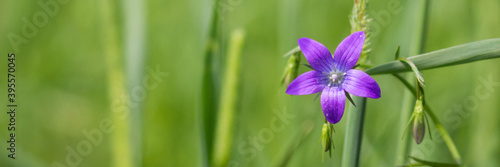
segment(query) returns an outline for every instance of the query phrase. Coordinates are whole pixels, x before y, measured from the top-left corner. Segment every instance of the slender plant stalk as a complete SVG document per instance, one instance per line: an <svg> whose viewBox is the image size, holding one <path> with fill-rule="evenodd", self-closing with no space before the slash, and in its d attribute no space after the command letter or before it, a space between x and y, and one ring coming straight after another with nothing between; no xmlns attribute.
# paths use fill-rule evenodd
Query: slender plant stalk
<svg viewBox="0 0 500 167"><path fill-rule="evenodd" d="M395 164L398 165L398 164L402 164L407 161L408 161L408 156L410 152L411 148L411 137L408 135L404 135L405 131L404 127L406 127L406 125L411 115L415 99L413 95L404 90L403 95L401 109L399 112L399 121L400 127L398 130L398 140L400 135L402 138L398 143L397 147L398 149L395 156L397 157L395 160ZM404 77L409 78L414 80L415 79L411 78L411 74L408 74Z"/></svg>
<svg viewBox="0 0 500 167"><path fill-rule="evenodd" d="M356 96L352 97L352 98L357 107L350 105L348 113L345 138L342 159L342 167L354 167L359 166L359 161L362 139L362 135L364 122L364 118L366 106L366 98Z"/></svg>
<svg viewBox="0 0 500 167"><path fill-rule="evenodd" d="M446 130L442 125L439 120L431 109L427 103L424 103L424 107L428 114L431 118L446 144L456 163L461 164L462 161L461 156L454 142Z"/></svg>
<svg viewBox="0 0 500 167"><path fill-rule="evenodd" d="M140 86L142 83L143 71L144 63L143 65L144 60L145 30L145 20L147 20L144 15L144 5L142 0L124 0L122 6L125 18L124 23L125 30L124 33L124 45L125 67L128 94L132 96L132 92L136 86ZM133 167L138 167L142 166L142 138L143 134L142 132L143 126L142 122L143 116L142 111L143 101L134 101L135 105L130 108L130 147L132 155L131 159Z"/></svg>
<svg viewBox="0 0 500 167"><path fill-rule="evenodd" d="M398 129L398 140L400 135L403 138L399 141L396 154L395 165L398 165L403 164L409 160L408 154L409 155L410 154L412 138L408 135L403 134L406 132L404 128L406 125L408 121L411 116L415 102L415 96L417 95L412 95L412 92L404 91L403 92L403 96L402 103L399 120L399 124L401 128ZM406 78L410 78L408 79L413 81L412 82L408 82L409 86L414 86L410 83L414 83L415 77L414 78L410 72L403 77L402 75L398 74L396 75L403 79Z"/></svg>
<svg viewBox="0 0 500 167"><path fill-rule="evenodd" d="M456 146L448 133L444 128L437 117L431 109L428 103L424 102L424 108L429 116L430 116L435 125L446 144L456 163L461 164L462 161L461 156ZM399 74L393 74L396 78L400 80L411 93L416 97L417 93L415 87L413 86L405 79Z"/></svg>
<svg viewBox="0 0 500 167"><path fill-rule="evenodd" d="M425 51L425 45L427 37L428 25L429 16L430 10L430 1L428 0L422 0L421 4L423 7L423 16L420 16L423 18L419 18L422 20L421 32L421 37L419 47L419 54L424 53Z"/></svg>
<svg viewBox="0 0 500 167"><path fill-rule="evenodd" d="M426 4L428 4L428 0L422 0L417 3L417 10L415 30L414 30L411 38L412 40L410 46L408 55L417 55L423 52L424 48L425 40L426 35L425 32L427 25L428 9ZM400 113L400 119L399 121L400 127L405 127L411 115L415 101L415 96L412 96L410 92L404 90L403 94L402 105ZM408 161L408 156L410 152L411 148L411 137L408 135L404 135L405 130L400 128L399 132L399 136L403 136L403 139L399 142L398 147L399 148L396 154L396 164L401 164ZM409 83L414 83L415 77L413 77L411 73L407 73L405 77L412 81Z"/></svg>
<svg viewBox="0 0 500 167"><path fill-rule="evenodd" d="M108 79L110 104L119 99L125 92L124 77L120 48L118 37L118 31L115 14L116 11L114 1L108 0L100 1L101 13L102 37L102 44L104 51L104 56L108 67L107 71ZM128 109L125 109L126 111L119 110L119 109L110 105L110 108L112 112L112 119L113 123L116 127L113 134L112 151L113 157L112 161L114 166L121 167L132 167L131 158L132 160L129 137L130 127L128 117L123 117L124 112L129 113Z"/></svg>
<svg viewBox="0 0 500 167"><path fill-rule="evenodd" d="M221 0L214 0L214 3L209 31L209 36L206 42L205 47L204 60L203 71L203 75L201 89L201 100L202 106L201 113L202 117L201 132L201 136L203 160L203 166L209 166L209 162L212 158L214 134L215 125L216 119L216 111L218 99L215 93L215 82L213 68L213 57L219 44L218 39L217 31L218 27L218 20L219 16L218 12L219 2Z"/></svg>
<svg viewBox="0 0 500 167"><path fill-rule="evenodd" d="M236 30L231 33L231 36L226 64L226 68L224 78L222 85L221 97L218 111L213 154L213 162L214 166L226 166L230 156L235 125L234 122L236 107L239 99L238 95L238 91L241 67L241 51L244 40L244 34L243 30Z"/></svg>
<svg viewBox="0 0 500 167"><path fill-rule="evenodd" d="M359 162L361 147L362 140L364 119L366 106L366 98L360 97L354 97L353 100L357 106L350 105L347 115L347 122L346 131L343 150L342 163L342 167L355 167L359 166ZM371 35L369 25L370 20L368 16L367 9L368 0L354 0L354 5L351 16L350 15L351 32L364 31L366 35L365 41L362 52L358 61L359 64L365 65L368 59L371 49ZM360 69L363 67L356 67Z"/></svg>

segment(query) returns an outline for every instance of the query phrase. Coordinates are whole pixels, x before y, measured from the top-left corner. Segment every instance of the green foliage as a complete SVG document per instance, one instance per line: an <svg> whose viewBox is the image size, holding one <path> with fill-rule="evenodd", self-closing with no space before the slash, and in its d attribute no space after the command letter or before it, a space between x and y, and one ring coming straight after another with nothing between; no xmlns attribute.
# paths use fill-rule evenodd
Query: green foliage
<svg viewBox="0 0 500 167"><path fill-rule="evenodd" d="M500 39L489 39L456 46L443 49L432 52L410 57L406 58L409 60L420 70L432 69L435 68L455 65L496 58L500 57ZM412 68L399 61L394 61L386 63L371 68L364 71L372 75L379 74L383 74L405 72L411 70Z"/></svg>
<svg viewBox="0 0 500 167"><path fill-rule="evenodd" d="M242 48L244 41L244 31L240 29L232 31L231 35L230 44L227 54L226 69L224 73L224 79L222 85L223 89L222 89L219 107L217 114L217 120L213 153L213 161L212 159L213 166L227 166L229 159L233 144L235 124L235 116L238 109L237 105L241 98L239 95L240 80L241 66L241 59Z"/></svg>

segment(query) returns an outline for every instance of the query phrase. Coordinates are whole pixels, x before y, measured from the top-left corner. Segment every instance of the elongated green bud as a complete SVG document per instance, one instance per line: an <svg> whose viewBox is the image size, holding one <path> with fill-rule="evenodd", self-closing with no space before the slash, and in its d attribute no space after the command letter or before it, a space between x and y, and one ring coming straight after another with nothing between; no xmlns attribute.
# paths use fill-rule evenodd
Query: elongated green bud
<svg viewBox="0 0 500 167"><path fill-rule="evenodd" d="M322 147L324 152L322 152L322 158L324 161L324 154L325 152L329 152L329 155L331 158L332 154L332 147L334 148L332 135L333 133L333 124L331 124L325 120L325 122L322 128L321 141Z"/></svg>
<svg viewBox="0 0 500 167"><path fill-rule="evenodd" d="M414 109L415 117L413 121L414 121L413 128L413 136L417 144L419 144L423 141L425 134L425 127L423 107L423 100L421 99L417 99Z"/></svg>
<svg viewBox="0 0 500 167"><path fill-rule="evenodd" d="M329 124L330 123L324 123L323 127L322 128L321 141L324 152L326 152L330 150L331 148L331 130Z"/></svg>
<svg viewBox="0 0 500 167"><path fill-rule="evenodd" d="M287 85L291 83L298 75L298 70L300 63L300 58L301 52L299 51L292 54L291 54L284 71L283 78L281 84L285 84Z"/></svg>

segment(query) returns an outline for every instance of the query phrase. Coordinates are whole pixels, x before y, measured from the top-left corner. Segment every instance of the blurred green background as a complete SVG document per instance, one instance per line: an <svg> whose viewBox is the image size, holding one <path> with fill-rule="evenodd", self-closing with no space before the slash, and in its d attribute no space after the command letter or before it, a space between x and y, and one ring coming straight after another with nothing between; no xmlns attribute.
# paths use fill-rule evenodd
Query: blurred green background
<svg viewBox="0 0 500 167"><path fill-rule="evenodd" d="M126 45L127 34L126 15L139 9L124 8L126 1L69 0L37 33L15 51L8 37L10 33L21 34L24 25L23 16L31 20L35 13L43 10L38 1L22 0L2 0L0 4L0 49L3 55L14 51L17 55L17 87L18 98L16 160L7 159L8 115L2 112L0 118L0 166L51 166L55 161L66 165L67 146L74 148L86 138L81 131L99 128L100 120L117 117L112 111L113 99L119 99L121 94L112 94L112 89L121 87L127 91L135 83L129 79L110 79L114 65L105 59L116 50L118 69L128 75L125 63ZM288 166L340 166L345 131L346 117L335 126L334 141L336 148L331 157L322 162L319 139L324 118L319 101L313 101L315 95L293 96L285 94L286 86L280 86L281 77L287 59L281 56L296 46L298 38L309 37L322 43L332 51L350 32L348 16L351 12L353 1L335 0L221 0L228 9L221 17L219 33L222 40L221 52L225 53L230 32L240 27L246 34L242 55L242 68L238 110L236 112L234 145L230 161L241 166L268 166L288 148L289 143L300 140L297 136L305 122L313 124L314 128L302 145L293 151ZM160 69L168 74L156 88L148 91L132 118L138 118L140 128L130 135L143 141L133 144L131 154L143 166L201 166L203 161L200 131L200 98L203 57L213 3L208 0L144 0L141 19L144 29L144 41L136 44L144 47L140 57L145 63L138 70L139 75L148 75L147 67ZM427 100L451 134L467 166L500 166L500 120L499 87L495 86L487 98L477 100L476 89L482 88L481 78L489 78L500 83L500 60L488 60L469 64L424 71ZM426 52L480 40L500 37L500 0L441 0L431 1L424 50ZM368 101L361 155L361 166L392 166L404 164L395 158L401 138L398 132L405 128L399 117L401 110L404 87L391 75L376 75L375 79L381 87L382 98ZM418 0L395 0L389 1L371 0L368 12L380 27L372 38L373 51L369 59L375 65L393 60L396 48L400 44L402 56L408 57L411 34L418 25L415 20L419 13L414 7ZM117 142L130 140L130 137L116 138L116 132L103 135L102 143L93 147L89 155L83 156L79 166L119 166L117 162L130 161L129 157L114 156L121 148L113 147ZM270 127L270 121L276 118L274 111L284 111L296 116L281 131L274 133L271 140L252 156L238 150L238 146L249 142L263 130ZM430 140L427 136L423 143L412 147L412 155L425 159L452 163L452 159L444 143ZM1 106L6 109L6 77L1 77ZM2 57L0 75L7 76L7 57ZM389 12L394 2L400 12ZM113 40L106 40L115 29ZM224 63L224 56L215 58ZM309 70L300 66L300 73ZM215 65L224 70L223 63ZM433 133L437 131L431 123ZM101 6L109 1L109 6Z"/></svg>

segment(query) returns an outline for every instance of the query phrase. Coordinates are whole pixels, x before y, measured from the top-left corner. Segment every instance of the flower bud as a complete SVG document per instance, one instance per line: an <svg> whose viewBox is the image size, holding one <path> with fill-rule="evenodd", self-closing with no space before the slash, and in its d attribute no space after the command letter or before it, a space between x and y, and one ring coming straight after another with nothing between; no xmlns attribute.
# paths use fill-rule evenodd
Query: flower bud
<svg viewBox="0 0 500 167"><path fill-rule="evenodd" d="M417 99L414 109L415 116L413 121L413 136L417 144L419 144L423 141L425 134L425 124L423 108L423 104L422 99Z"/></svg>
<svg viewBox="0 0 500 167"><path fill-rule="evenodd" d="M329 151L331 148L331 130L329 124L330 123L324 123L323 127L322 128L321 140L322 146L325 152Z"/></svg>
<svg viewBox="0 0 500 167"><path fill-rule="evenodd" d="M332 151L331 149L333 145L332 130L333 132L333 124L331 124L325 120L325 122L322 128L321 141L322 147L324 151L323 153L322 151L322 158L324 162L324 154L325 152L329 152L329 156L331 157L332 155Z"/></svg>
<svg viewBox="0 0 500 167"><path fill-rule="evenodd" d="M281 84L285 83L287 85L291 83L298 75L298 68L300 64L300 56L301 52L300 51L292 54L291 55L286 65L285 70L283 76L282 82Z"/></svg>

